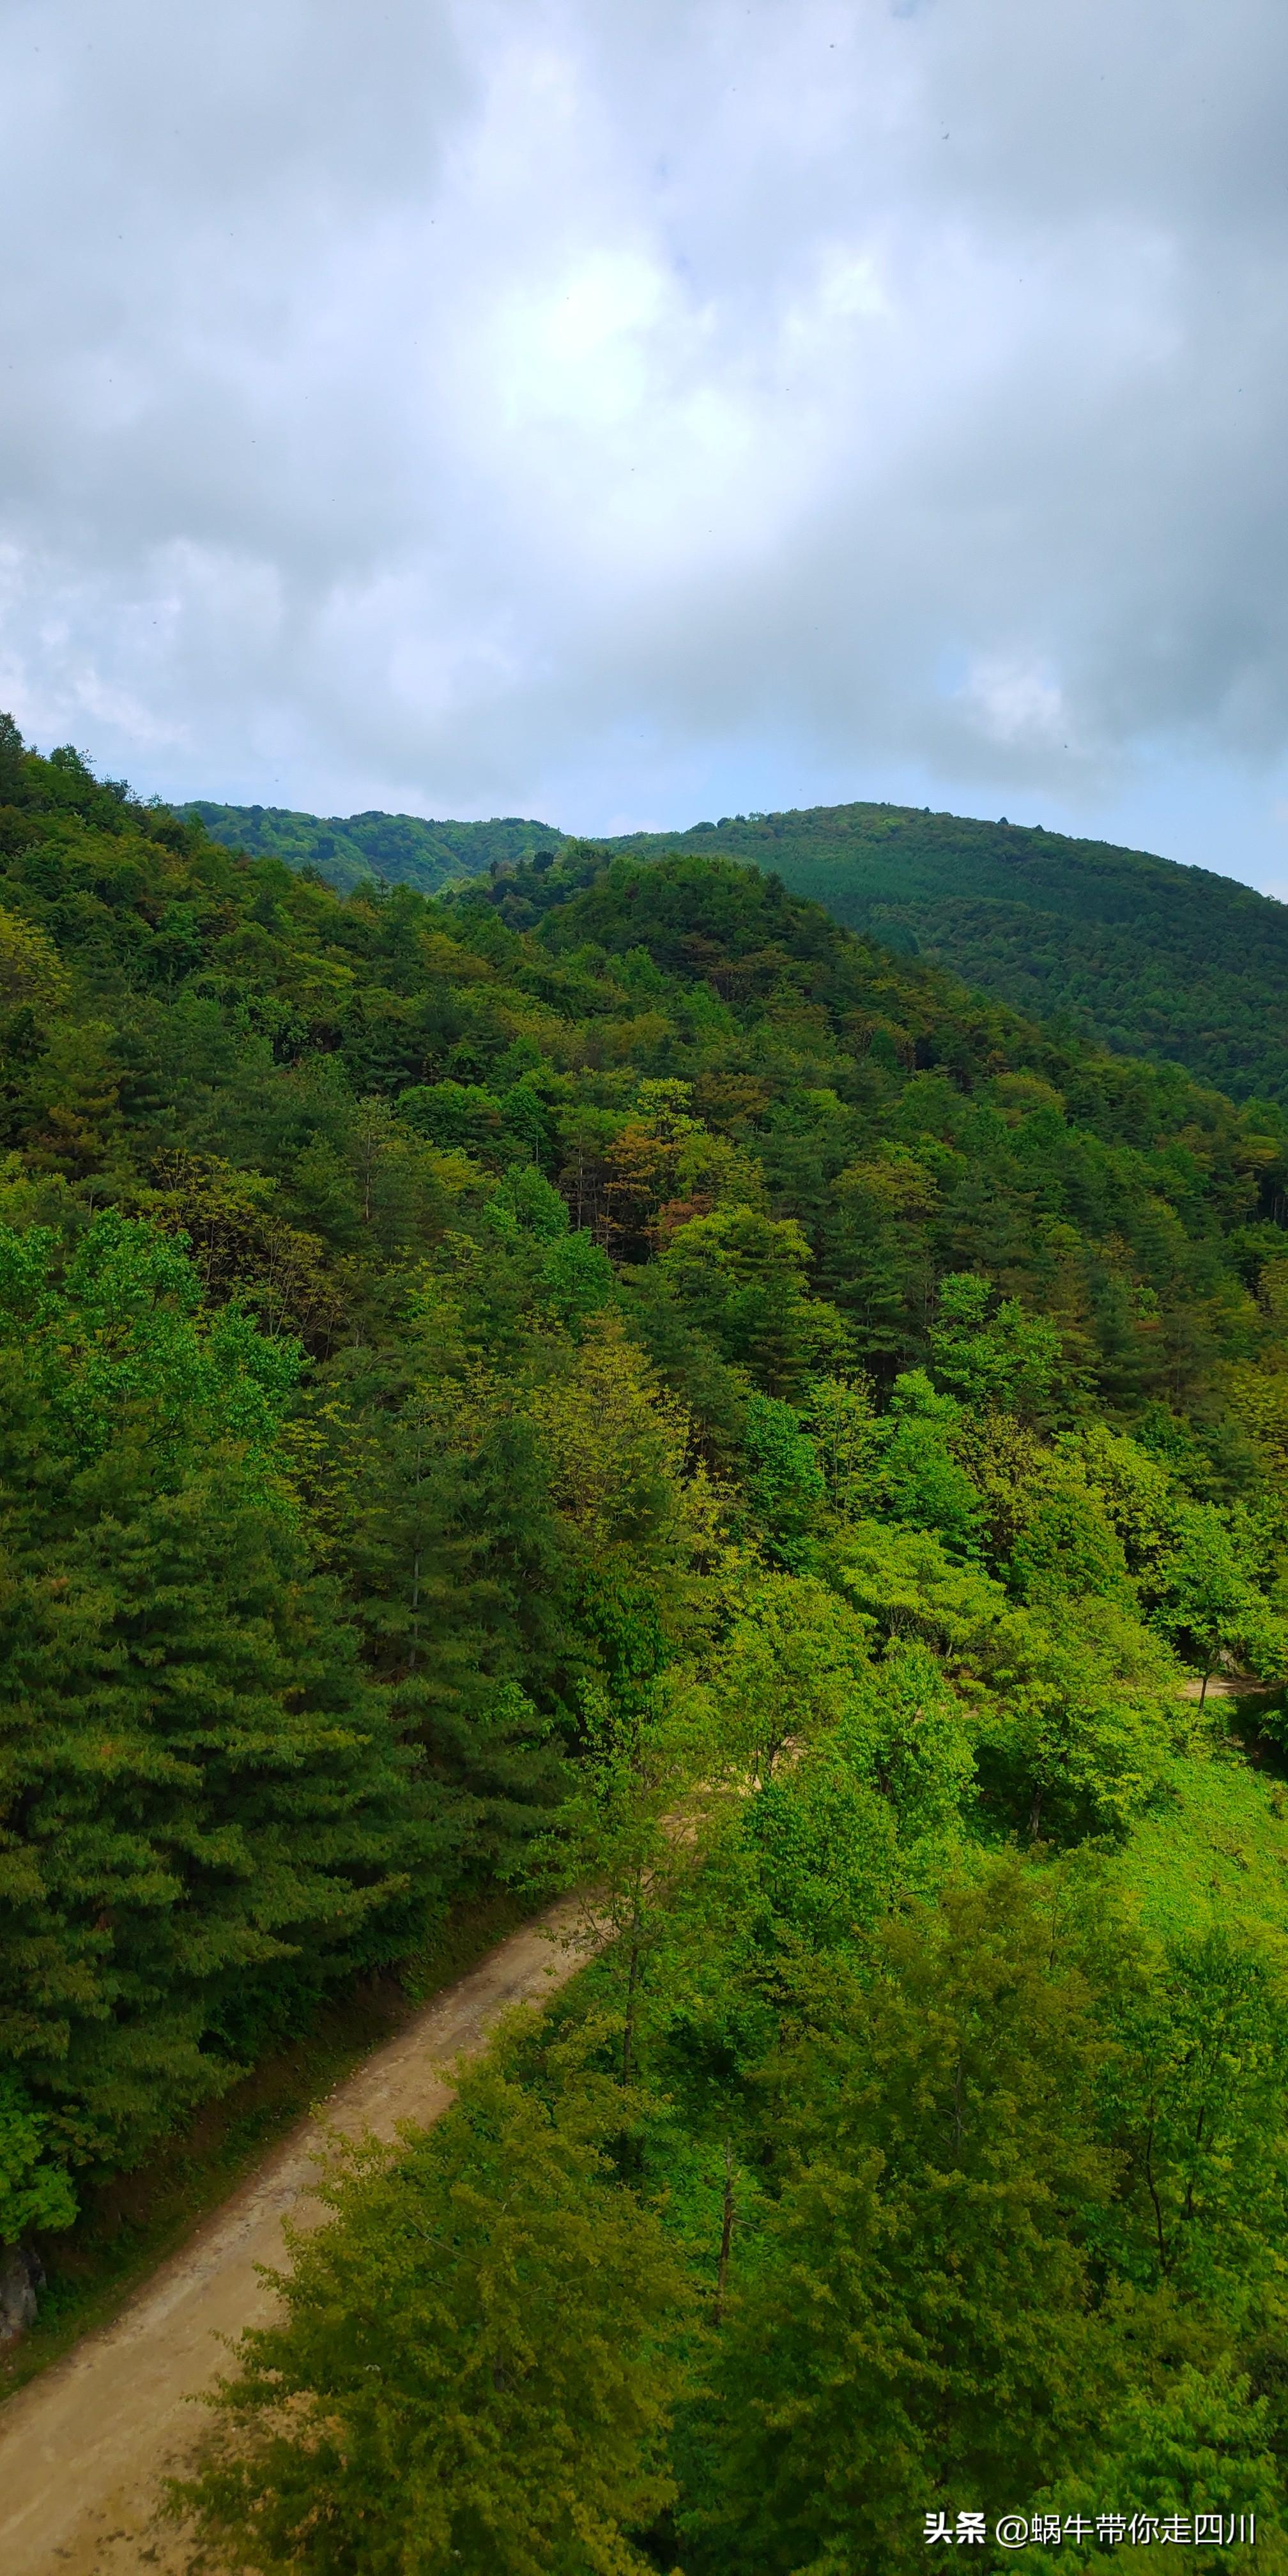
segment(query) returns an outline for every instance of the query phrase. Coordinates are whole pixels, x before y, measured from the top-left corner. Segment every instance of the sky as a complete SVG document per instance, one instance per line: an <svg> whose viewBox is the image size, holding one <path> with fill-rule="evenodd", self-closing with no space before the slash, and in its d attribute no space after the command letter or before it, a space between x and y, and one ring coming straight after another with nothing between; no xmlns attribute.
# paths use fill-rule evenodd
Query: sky
<svg viewBox="0 0 1288 2576"><path fill-rule="evenodd" d="M142 792L343 812L376 806L442 816L529 815L591 835L866 797L1047 824L1205 864L1288 897L1288 9L1269 0L459 0L226 0L205 11L137 0L0 0L0 698L39 747L69 740Z"/></svg>

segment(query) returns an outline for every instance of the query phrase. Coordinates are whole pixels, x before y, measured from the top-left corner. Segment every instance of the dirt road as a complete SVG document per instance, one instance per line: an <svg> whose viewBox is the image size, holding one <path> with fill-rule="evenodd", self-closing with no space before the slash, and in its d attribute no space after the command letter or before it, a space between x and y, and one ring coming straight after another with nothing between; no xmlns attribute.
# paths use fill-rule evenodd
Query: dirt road
<svg viewBox="0 0 1288 2576"><path fill-rule="evenodd" d="M1262 1683L1253 1676L1214 1673L1209 1678L1205 1687L1200 1679L1191 1679L1182 1686L1180 1695L1188 1701L1210 1701L1218 1697L1265 1698L1276 1696L1279 1686Z"/></svg>
<svg viewBox="0 0 1288 2576"><path fill-rule="evenodd" d="M328 2132L392 2140L400 2122L432 2122L452 2099L447 2070L458 2056L480 2052L505 2011L522 2002L539 2003L583 1964L589 1949L577 1936L578 1906L570 1899L510 1936L476 1968L439 1996L331 2096L153 2278L116 2319L0 2409L0 2570L8 2576L177 2576L188 2556L177 2536L152 2521L162 2477L181 2466L201 2428L204 2411L188 2402L210 2386L228 2362L227 2342L247 2326L268 2321L274 2303L255 2267L281 2264L283 2220L307 2227L325 2216L312 2192Z"/></svg>

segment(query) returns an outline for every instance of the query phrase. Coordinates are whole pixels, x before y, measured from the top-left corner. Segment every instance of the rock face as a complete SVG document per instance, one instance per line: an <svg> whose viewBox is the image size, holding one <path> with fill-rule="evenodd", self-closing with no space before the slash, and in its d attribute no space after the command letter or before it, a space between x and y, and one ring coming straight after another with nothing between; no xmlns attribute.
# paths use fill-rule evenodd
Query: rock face
<svg viewBox="0 0 1288 2576"><path fill-rule="evenodd" d="M35 2321L37 2310L37 2293L44 2283L45 2274L39 2256L29 2249L18 2246L0 2248L0 2346L13 2342Z"/></svg>

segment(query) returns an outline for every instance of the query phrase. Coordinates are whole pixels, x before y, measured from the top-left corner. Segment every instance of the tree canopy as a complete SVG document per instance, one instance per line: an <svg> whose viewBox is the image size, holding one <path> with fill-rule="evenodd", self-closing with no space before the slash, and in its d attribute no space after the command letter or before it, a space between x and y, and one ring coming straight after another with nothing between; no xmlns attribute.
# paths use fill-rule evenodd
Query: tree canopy
<svg viewBox="0 0 1288 2576"><path fill-rule="evenodd" d="M365 879L346 893L104 781L71 749L41 760L0 727L0 2029L0 2239L35 2241L53 2269L80 2196L133 2165L357 1977L405 1973L448 1910L479 1891L582 1887L615 1938L542 2028L517 2031L438 2130L338 2185L334 2228L297 2251L280 2326L241 2356L210 2465L185 2507L230 2567L862 2576L924 2563L923 2516L1020 2509L1078 2566L1126 2492L1173 2518L1253 2513L1272 2569L1288 2429L1284 2343L1284 1683L1288 1660L1288 1115L1030 1018L838 923L783 880L715 853L542 849L434 894ZM1227 1722L1229 1682L1262 1686L1253 1750Z"/></svg>

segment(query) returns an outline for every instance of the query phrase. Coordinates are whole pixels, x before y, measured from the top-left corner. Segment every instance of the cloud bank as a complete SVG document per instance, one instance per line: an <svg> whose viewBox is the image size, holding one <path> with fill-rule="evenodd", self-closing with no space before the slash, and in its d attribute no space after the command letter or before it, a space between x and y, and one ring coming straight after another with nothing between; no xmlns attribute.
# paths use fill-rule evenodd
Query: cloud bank
<svg viewBox="0 0 1288 2576"><path fill-rule="evenodd" d="M338 808L382 802L437 813L530 812L590 830L867 793L1113 828L1270 883L1288 849L1288 602L1285 96L1288 20L1278 0L1085 0L1059 11L1018 0L544 0L233 0L201 14L146 0L9 0L0 20L0 694L39 741L72 738L151 788Z"/></svg>

